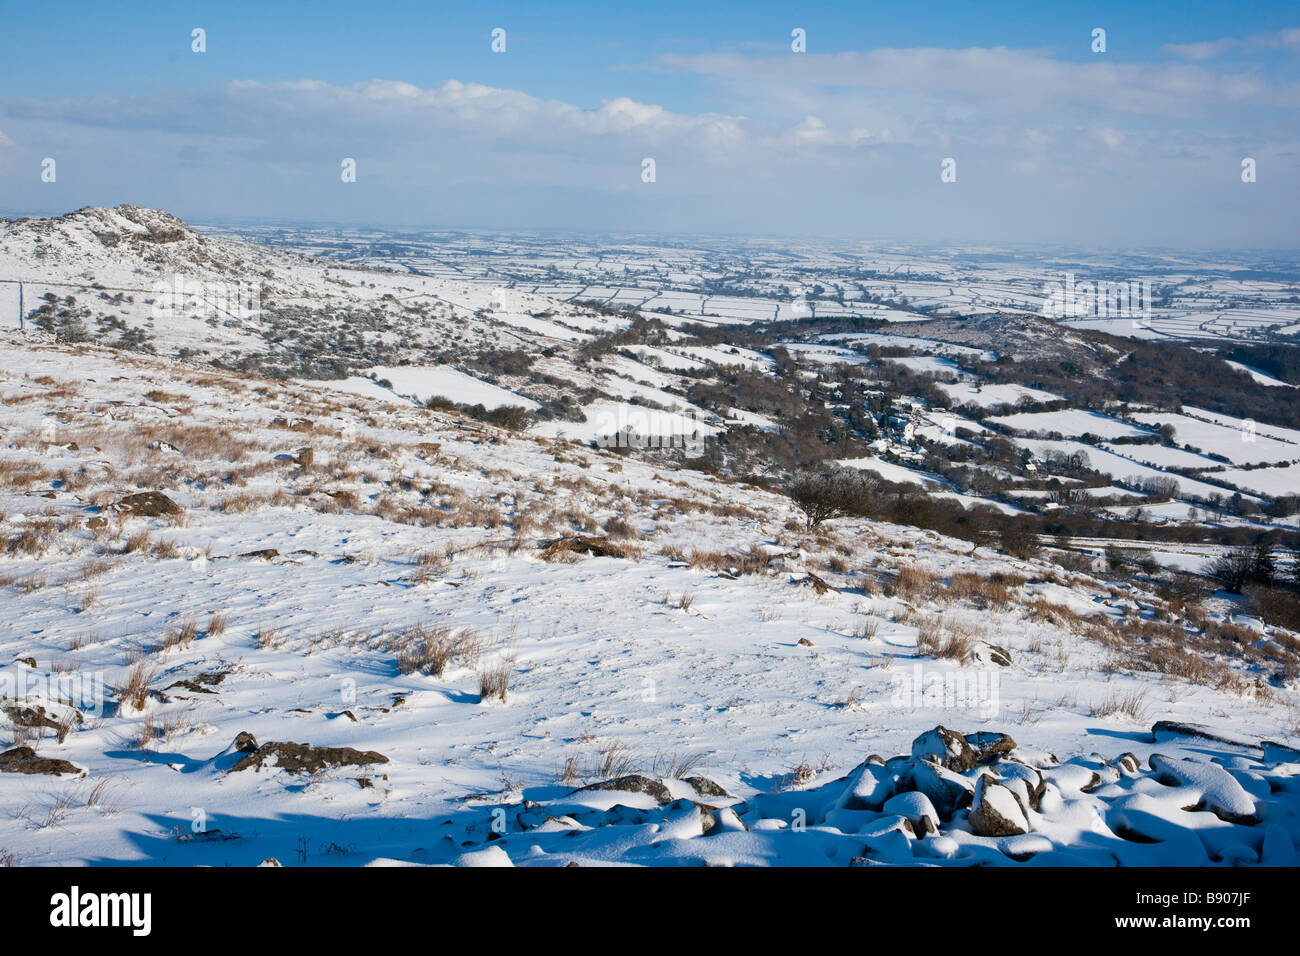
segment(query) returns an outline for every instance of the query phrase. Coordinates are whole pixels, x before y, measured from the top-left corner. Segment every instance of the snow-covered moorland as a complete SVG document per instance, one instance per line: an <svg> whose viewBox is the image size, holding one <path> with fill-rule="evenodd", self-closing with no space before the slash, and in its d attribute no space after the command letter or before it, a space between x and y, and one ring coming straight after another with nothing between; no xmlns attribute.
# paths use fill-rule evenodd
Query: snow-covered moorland
<svg viewBox="0 0 1300 956"><path fill-rule="evenodd" d="M378 398L85 346L0 338L0 720L13 739L0 756L0 855L19 863L456 863L845 864L863 862L1293 863L1300 835L1296 635L911 528L846 518L810 531L792 502L768 491Z"/></svg>

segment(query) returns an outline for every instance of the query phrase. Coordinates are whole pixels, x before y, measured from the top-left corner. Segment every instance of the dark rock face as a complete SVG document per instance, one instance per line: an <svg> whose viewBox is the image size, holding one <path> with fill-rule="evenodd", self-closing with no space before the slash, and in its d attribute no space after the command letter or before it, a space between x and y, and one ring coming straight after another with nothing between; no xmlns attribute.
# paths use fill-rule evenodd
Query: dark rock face
<svg viewBox="0 0 1300 956"><path fill-rule="evenodd" d="M67 773L80 774L85 772L68 761L60 759L39 757L32 748L23 746L0 753L0 772L27 774L41 774L58 775Z"/></svg>
<svg viewBox="0 0 1300 956"><path fill-rule="evenodd" d="M578 789L572 792L595 791L617 791L643 793L649 795L658 803L663 804L670 803L673 799L667 787L662 781L640 774L631 774L625 776L603 781Z"/></svg>
<svg viewBox="0 0 1300 956"><path fill-rule="evenodd" d="M270 560L279 557L280 553L277 549L270 548L247 552L240 555L241 558L266 560Z"/></svg>
<svg viewBox="0 0 1300 956"><path fill-rule="evenodd" d="M914 759L931 761L947 769L960 773L964 773L974 768L978 760L978 754L965 737L942 726L937 727L917 737L912 743L911 754Z"/></svg>
<svg viewBox="0 0 1300 956"><path fill-rule="evenodd" d="M1026 834L1029 828L1023 809L1011 790L995 782L991 776L983 775L977 785L969 819L973 833L981 836L998 837Z"/></svg>
<svg viewBox="0 0 1300 956"><path fill-rule="evenodd" d="M117 511L124 511L140 517L158 517L181 513L182 509L173 501L165 495L159 492L145 492L127 496L119 501L114 507Z"/></svg>
<svg viewBox="0 0 1300 956"><path fill-rule="evenodd" d="M980 764L988 762L1009 754L1016 749L1016 743L1008 734L982 731L965 735L965 739L976 753L976 763Z"/></svg>
<svg viewBox="0 0 1300 956"><path fill-rule="evenodd" d="M313 773L326 769L343 766L362 766L389 762L387 757L374 751L360 751L347 747L318 747L305 743L283 742L270 742L259 747L232 766L229 772L236 772L248 769L260 769L267 766L293 773ZM241 749L238 737L235 749ZM255 744L250 735L248 740Z"/></svg>
<svg viewBox="0 0 1300 956"><path fill-rule="evenodd" d="M702 776L685 777L684 782L692 787L699 795L730 799L734 798L723 787L714 781Z"/></svg>

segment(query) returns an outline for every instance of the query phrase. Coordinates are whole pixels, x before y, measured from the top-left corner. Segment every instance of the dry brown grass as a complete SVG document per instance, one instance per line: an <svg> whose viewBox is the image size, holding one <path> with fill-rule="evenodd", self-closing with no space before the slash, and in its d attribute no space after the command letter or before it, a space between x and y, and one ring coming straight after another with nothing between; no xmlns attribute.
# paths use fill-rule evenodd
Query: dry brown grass
<svg viewBox="0 0 1300 956"><path fill-rule="evenodd" d="M44 519L35 522L7 541L5 548L6 553L11 556L41 557L54 545L58 533L61 529L59 523L52 519Z"/></svg>
<svg viewBox="0 0 1300 956"><path fill-rule="evenodd" d="M205 632L207 637L219 637L226 631L228 616L226 612L214 612L211 616Z"/></svg>
<svg viewBox="0 0 1300 956"><path fill-rule="evenodd" d="M1124 716L1137 723L1145 723L1147 715L1147 706L1145 694L1140 690L1134 690L1126 693L1113 693L1098 703L1090 705L1090 715L1095 717Z"/></svg>
<svg viewBox="0 0 1300 956"><path fill-rule="evenodd" d="M918 628L917 649L918 654L941 659L949 659L964 663L969 660L974 646L974 630L967 625L950 620L943 616L930 616L922 620Z"/></svg>
<svg viewBox="0 0 1300 956"><path fill-rule="evenodd" d="M0 489L16 492L26 491L37 485L46 485L56 477L47 467L35 462L17 459L0 459Z"/></svg>
<svg viewBox="0 0 1300 956"><path fill-rule="evenodd" d="M162 560L171 559L177 557L180 551L179 546L174 539L164 539L154 543L150 549L150 553L155 557Z"/></svg>
<svg viewBox="0 0 1300 956"><path fill-rule="evenodd" d="M862 616L855 623L851 632L853 637L860 639L869 640L874 639L877 635L880 621L876 618L871 616Z"/></svg>
<svg viewBox="0 0 1300 956"><path fill-rule="evenodd" d="M506 659L493 666L482 669L478 672L479 684L479 696L481 701L496 699L502 703L506 702L509 685L514 667L514 660Z"/></svg>
<svg viewBox="0 0 1300 956"><path fill-rule="evenodd" d="M755 550L743 552L692 550L685 559L691 569L704 569L730 572L738 575L763 573L767 567L767 559L762 553Z"/></svg>
<svg viewBox="0 0 1300 956"><path fill-rule="evenodd" d="M970 572L956 572L951 576L946 589L946 596L955 600L966 600L984 608L999 610L1006 608L1010 602L1011 588L1024 583L1022 579L1016 579L1011 576L999 575L986 576Z"/></svg>
<svg viewBox="0 0 1300 956"><path fill-rule="evenodd" d="M198 631L198 624L196 619L188 619L181 624L179 628L170 630L164 635L163 644L164 651L179 650L187 650L197 635Z"/></svg>
<svg viewBox="0 0 1300 956"><path fill-rule="evenodd" d="M129 703L135 710L143 710L148 700L149 686L157 676L157 669L148 660L138 660L132 665L124 683L115 688L119 701Z"/></svg>
<svg viewBox="0 0 1300 956"><path fill-rule="evenodd" d="M130 536L127 540L123 547L123 554L131 554L143 551L150 545L151 538L149 530L142 530Z"/></svg>
<svg viewBox="0 0 1300 956"><path fill-rule="evenodd" d="M907 601L913 601L927 599L934 595L937 579L935 575L929 571L913 565L906 565L899 570L892 585L893 594Z"/></svg>
<svg viewBox="0 0 1300 956"><path fill-rule="evenodd" d="M457 630L445 625L434 626L421 622L409 626L389 637L389 647L396 650L398 671L403 675L422 672L441 679L451 661L458 660L472 667L480 653L481 639L477 632L467 629Z"/></svg>

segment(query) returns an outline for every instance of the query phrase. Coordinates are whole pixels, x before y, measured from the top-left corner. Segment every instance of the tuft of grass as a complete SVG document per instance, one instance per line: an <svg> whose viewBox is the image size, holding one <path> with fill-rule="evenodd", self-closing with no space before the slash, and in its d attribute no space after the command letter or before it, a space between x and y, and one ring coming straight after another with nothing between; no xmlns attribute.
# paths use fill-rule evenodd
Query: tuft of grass
<svg viewBox="0 0 1300 956"><path fill-rule="evenodd" d="M870 616L865 616L857 620L852 631L852 636L859 639L870 640L875 638L878 632L880 622L878 619Z"/></svg>
<svg viewBox="0 0 1300 956"><path fill-rule="evenodd" d="M961 662L968 660L973 649L973 639L968 629L952 624L942 616L932 616L923 620L918 628L917 648L918 654Z"/></svg>
<svg viewBox="0 0 1300 956"><path fill-rule="evenodd" d="M934 593L937 578L933 573L919 567L908 565L900 569L893 585L894 593L903 599L910 601L930 597Z"/></svg>
<svg viewBox="0 0 1300 956"><path fill-rule="evenodd" d="M1140 689L1124 693L1113 693L1100 702L1090 706L1090 716L1097 717L1124 716L1137 723L1145 723L1148 711L1145 694Z"/></svg>
<svg viewBox="0 0 1300 956"><path fill-rule="evenodd" d="M138 660L132 666L124 683L115 688L119 701L129 703L135 710L143 710L148 700L149 687L157 675L157 669L146 660Z"/></svg>
<svg viewBox="0 0 1300 956"><path fill-rule="evenodd" d="M506 699L514 664L512 660L506 659L494 666L479 670L479 692L480 700L485 702L494 698L504 703Z"/></svg>
<svg viewBox="0 0 1300 956"><path fill-rule="evenodd" d="M225 612L214 612L211 616L205 633L209 637L219 637L226 631L228 616Z"/></svg>
<svg viewBox="0 0 1300 956"><path fill-rule="evenodd" d="M147 548L150 542L150 534L148 530L143 530L131 536L127 540L123 549L123 553L130 554L140 552Z"/></svg>

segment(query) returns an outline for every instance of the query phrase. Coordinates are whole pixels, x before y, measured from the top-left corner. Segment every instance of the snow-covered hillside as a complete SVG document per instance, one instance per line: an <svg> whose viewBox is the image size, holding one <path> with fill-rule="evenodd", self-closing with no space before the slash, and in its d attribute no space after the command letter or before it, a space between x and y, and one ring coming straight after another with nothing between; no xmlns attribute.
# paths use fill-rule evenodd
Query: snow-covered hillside
<svg viewBox="0 0 1300 956"><path fill-rule="evenodd" d="M0 339L0 719L13 738L0 759L0 851L19 863L358 864L377 862L545 865L583 863L842 864L868 862L1294 863L1300 839L1300 645L1293 634L1238 615L1227 601L1199 607L913 528L851 518L810 530L789 499L745 484L489 425L393 399L99 347L51 344L9 334Z"/></svg>

